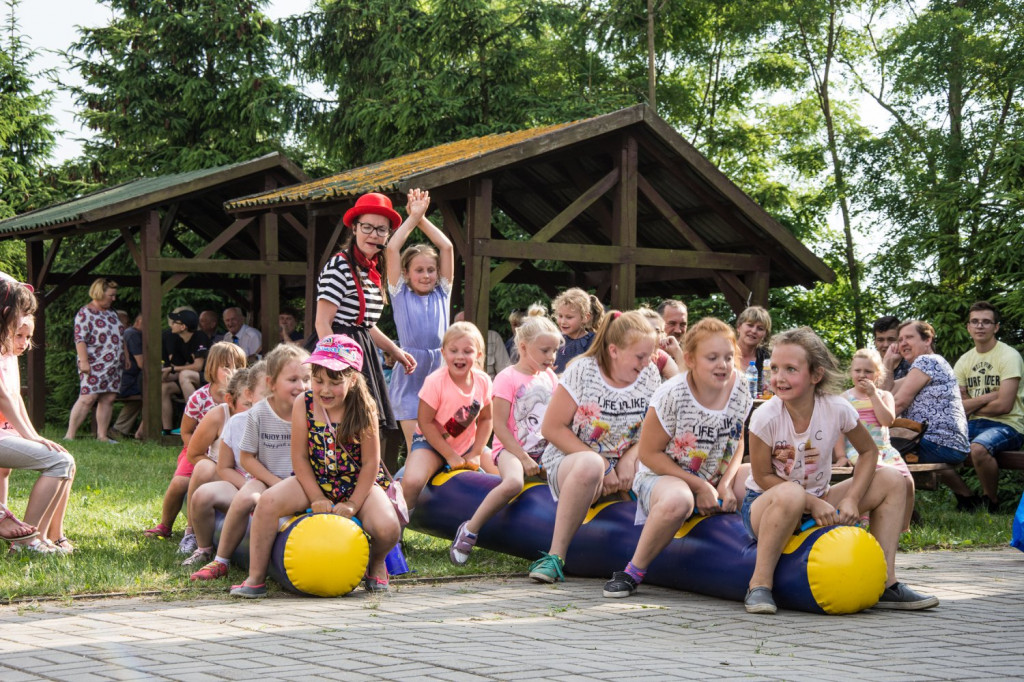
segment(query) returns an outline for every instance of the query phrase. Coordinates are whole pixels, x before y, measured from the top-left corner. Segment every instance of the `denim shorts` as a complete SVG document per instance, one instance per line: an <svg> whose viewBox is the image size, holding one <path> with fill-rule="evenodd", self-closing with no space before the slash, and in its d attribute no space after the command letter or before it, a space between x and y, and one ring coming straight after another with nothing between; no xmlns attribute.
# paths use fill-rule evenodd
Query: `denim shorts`
<svg viewBox="0 0 1024 682"><path fill-rule="evenodd" d="M968 438L971 443L981 445L989 454L994 455L1003 451L1020 449L1024 436L1013 428L1003 423L983 418L973 418L968 421Z"/></svg>
<svg viewBox="0 0 1024 682"><path fill-rule="evenodd" d="M957 464L963 462L968 453L956 450L952 448L934 443L926 438L922 438L919 443L917 452L920 463L944 463Z"/></svg>
<svg viewBox="0 0 1024 682"><path fill-rule="evenodd" d="M764 493L748 489L741 506L740 513L743 525L749 536L753 539L758 539L752 528L750 516L752 503Z"/></svg>
<svg viewBox="0 0 1024 682"><path fill-rule="evenodd" d="M420 449L428 449L434 452L434 448L429 443L424 435L415 431L411 439L410 452Z"/></svg>

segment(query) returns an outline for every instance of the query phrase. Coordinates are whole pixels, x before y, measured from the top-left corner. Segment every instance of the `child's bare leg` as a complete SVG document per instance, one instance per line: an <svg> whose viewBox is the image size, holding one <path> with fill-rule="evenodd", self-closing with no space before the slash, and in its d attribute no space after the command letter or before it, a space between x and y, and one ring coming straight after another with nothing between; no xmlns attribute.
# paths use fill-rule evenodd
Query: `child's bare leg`
<svg viewBox="0 0 1024 682"><path fill-rule="evenodd" d="M914 480L912 476L904 476L907 497L906 501L903 528L903 532L909 531L912 518L915 506L915 501L916 493Z"/></svg>
<svg viewBox="0 0 1024 682"><path fill-rule="evenodd" d="M733 493L737 500L737 511L739 510L747 493L746 482L750 475L750 463L740 465L732 486Z"/></svg>
<svg viewBox="0 0 1024 682"><path fill-rule="evenodd" d="M6 468L0 468L0 504L6 505L8 496L9 484L9 476L12 469Z"/></svg>
<svg viewBox="0 0 1024 682"><path fill-rule="evenodd" d="M238 492L233 499L226 513L217 550L217 558L229 559L244 537L247 529L249 515L255 507L261 495L268 488L261 481L254 479L247 482Z"/></svg>
<svg viewBox="0 0 1024 682"><path fill-rule="evenodd" d="M393 507L384 490L374 485L362 506L358 517L364 528L370 536L370 549L367 574L374 578L386 579L387 575L385 560L387 555L400 539L401 528Z"/></svg>
<svg viewBox="0 0 1024 682"><path fill-rule="evenodd" d="M589 508L599 497L605 468L607 463L604 457L595 452L589 450L567 455L557 468L559 495L551 546L548 553L564 559L573 536L582 523Z"/></svg>
<svg viewBox="0 0 1024 682"><path fill-rule="evenodd" d="M434 451L426 448L418 448L410 453L406 459L405 470L402 480L403 493L410 513L416 505L420 493L429 480L445 463L442 457Z"/></svg>
<svg viewBox="0 0 1024 682"><path fill-rule="evenodd" d="M190 517L199 549L213 546L213 537L215 525L216 509L227 510L238 491L231 483L224 481L213 481L200 487L190 499Z"/></svg>
<svg viewBox="0 0 1024 682"><path fill-rule="evenodd" d="M685 520L693 513L695 502L692 492L683 480L669 476L661 476L655 484L650 496L650 513L644 525L631 562L636 569L645 570L658 555L670 542Z"/></svg>
<svg viewBox="0 0 1024 682"><path fill-rule="evenodd" d="M504 507L518 494L522 491L524 483L524 470L522 464L516 456L507 451L502 451L498 458L498 469L501 476L501 482L493 489L484 498L471 518L467 521L466 530L476 535L485 523Z"/></svg>
<svg viewBox="0 0 1024 682"><path fill-rule="evenodd" d="M802 486L786 482L775 486L766 491L752 503L750 511L751 525L757 539L757 550L754 570L749 583L749 588L760 587L772 588L774 582L774 572L785 544L792 535L804 511L806 503L806 493Z"/></svg>
<svg viewBox="0 0 1024 682"><path fill-rule="evenodd" d="M265 583L270 554L278 531L279 518L308 508L309 501L297 478L289 477L267 490L261 495L253 513L249 536L250 563L248 576L244 583L250 586L258 586Z"/></svg>
<svg viewBox="0 0 1024 682"><path fill-rule="evenodd" d="M194 533L193 508L193 502L196 491L203 485L219 479L216 470L216 464L211 460L203 458L196 464L190 477L187 492L187 516L188 526L193 528Z"/></svg>
<svg viewBox="0 0 1024 682"><path fill-rule="evenodd" d="M398 422L403 433L405 439L406 451L405 449L407 460L409 455L411 452L411 448L412 438L418 422L414 419L410 420L401 420Z"/></svg>
<svg viewBox="0 0 1024 682"><path fill-rule="evenodd" d="M173 476L164 496L161 517L161 524L165 526L169 529L172 529L175 520L182 508L185 496L188 490L189 476Z"/></svg>

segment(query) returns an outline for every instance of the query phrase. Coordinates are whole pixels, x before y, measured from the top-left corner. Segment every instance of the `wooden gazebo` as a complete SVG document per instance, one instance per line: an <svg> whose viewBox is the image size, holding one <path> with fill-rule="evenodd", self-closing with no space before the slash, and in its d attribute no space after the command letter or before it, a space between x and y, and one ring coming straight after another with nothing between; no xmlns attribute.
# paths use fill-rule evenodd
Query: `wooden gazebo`
<svg viewBox="0 0 1024 682"><path fill-rule="evenodd" d="M248 309L258 311L265 348L277 344L279 300L283 278L292 278L302 291L306 275L305 214L302 210L236 218L226 214L222 206L227 199L309 180L308 176L284 155L274 153L248 161L204 170L136 180L0 222L0 239L22 239L26 243L28 280L35 288L39 306L35 337L44 341L28 355L29 411L34 422L43 423L46 397L45 358L46 321L45 308L75 285L87 285L97 277L112 277L122 286L139 286L144 324L144 413L147 437L156 438L160 432L162 298L175 287L219 290ZM71 272L54 272L53 266L66 237L91 232L113 232L111 241ZM100 269L108 257L125 247L139 269L139 276L112 275ZM194 252L180 238L184 230L198 236L206 245ZM278 233L282 220L291 234L283 240Z"/></svg>
<svg viewBox="0 0 1024 682"><path fill-rule="evenodd" d="M465 282L465 307L469 321L487 320L490 288L502 281L532 282L551 290L574 285L593 288L616 309L633 307L636 295L693 298L720 292L737 312L750 303L766 304L769 287L834 281L835 273L644 104L586 120L458 141L350 170L322 179L229 201L224 208L241 220L305 209L307 214L307 301L315 300L316 276L342 235L341 216L361 194L372 190L390 195L397 206L405 206L404 194L413 186L428 189L454 243ZM492 220L497 210L507 216L526 238L507 238ZM540 260L565 262L569 272L542 271L532 263Z"/></svg>

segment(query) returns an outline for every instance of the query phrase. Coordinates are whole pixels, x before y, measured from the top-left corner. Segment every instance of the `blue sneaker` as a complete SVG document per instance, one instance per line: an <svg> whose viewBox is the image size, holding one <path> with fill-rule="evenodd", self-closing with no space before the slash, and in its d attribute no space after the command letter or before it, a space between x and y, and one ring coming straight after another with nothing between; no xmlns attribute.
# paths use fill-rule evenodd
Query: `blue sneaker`
<svg viewBox="0 0 1024 682"><path fill-rule="evenodd" d="M542 557L531 564L530 568L529 577L534 580L539 582L551 584L558 581L565 582L564 571L564 561L556 555L542 552Z"/></svg>

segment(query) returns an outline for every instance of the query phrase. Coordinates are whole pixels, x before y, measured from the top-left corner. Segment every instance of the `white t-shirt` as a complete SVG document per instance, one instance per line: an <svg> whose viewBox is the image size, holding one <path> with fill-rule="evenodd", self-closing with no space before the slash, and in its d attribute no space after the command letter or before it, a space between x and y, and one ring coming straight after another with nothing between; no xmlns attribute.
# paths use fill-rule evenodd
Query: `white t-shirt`
<svg viewBox="0 0 1024 682"><path fill-rule="evenodd" d="M273 474L281 479L292 475L291 445L291 422L279 417L264 398L246 412L247 420L239 444L239 450L254 453L259 461Z"/></svg>
<svg viewBox="0 0 1024 682"><path fill-rule="evenodd" d="M852 430L859 424L859 416L855 408L841 396L831 395L815 396L813 412L807 431L796 433L791 417L782 400L777 397L771 398L752 414L749 426L749 432L770 446L774 473L783 479L800 482L807 492L822 498L830 487L833 448L840 435ZM746 481L747 489L763 493L751 474Z"/></svg>
<svg viewBox="0 0 1024 682"><path fill-rule="evenodd" d="M233 451L235 465L234 469L247 478L251 478L251 475L243 469L241 465L239 444L245 429L248 419L248 411L231 416L221 432L221 442L229 447Z"/></svg>
<svg viewBox="0 0 1024 682"><path fill-rule="evenodd" d="M734 382L728 401L722 410L714 410L701 405L692 394L687 380L688 372L676 376L663 384L654 394L650 404L662 427L670 438L665 451L681 468L705 480L716 483L729 464L742 439L743 425L752 406L752 400L743 375L737 369L734 373ZM637 473L651 472L649 468L640 462Z"/></svg>

